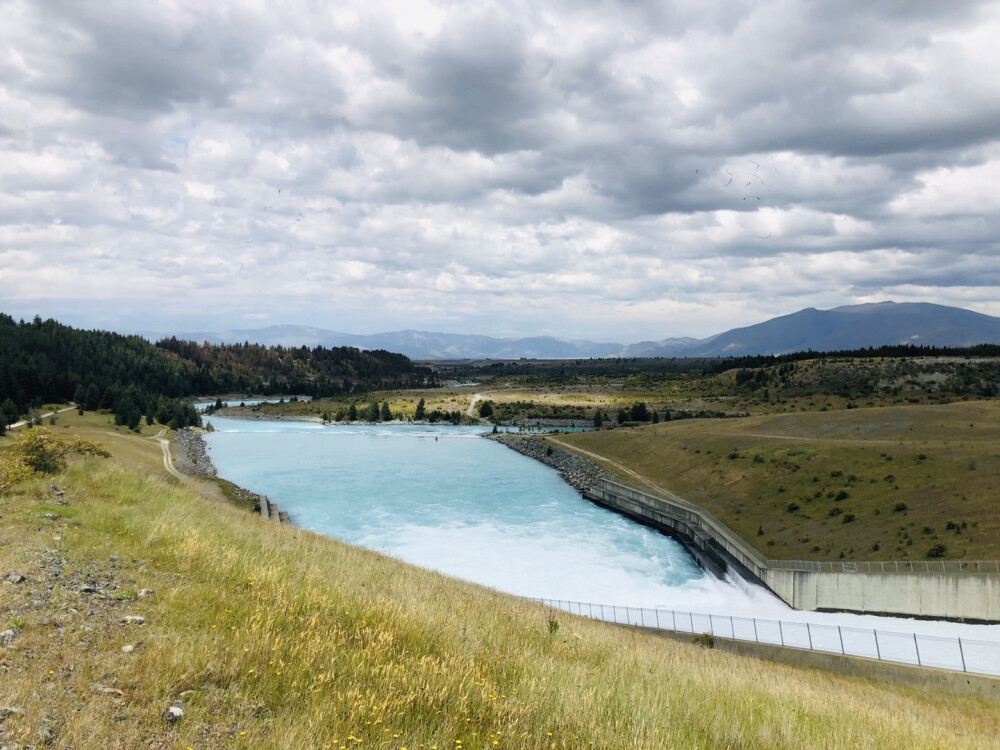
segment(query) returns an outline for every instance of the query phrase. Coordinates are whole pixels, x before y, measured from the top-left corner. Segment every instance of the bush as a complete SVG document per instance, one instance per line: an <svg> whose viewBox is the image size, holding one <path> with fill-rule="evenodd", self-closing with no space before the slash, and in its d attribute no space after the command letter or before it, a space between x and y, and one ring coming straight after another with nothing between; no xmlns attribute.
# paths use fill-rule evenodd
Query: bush
<svg viewBox="0 0 1000 750"><path fill-rule="evenodd" d="M927 551L927 559L934 559L944 557L947 552L947 546L943 544L939 543L934 545Z"/></svg>
<svg viewBox="0 0 1000 750"><path fill-rule="evenodd" d="M703 633L696 636L691 640L695 645L699 645L706 648L713 649L715 644L714 637L708 633Z"/></svg>
<svg viewBox="0 0 1000 750"><path fill-rule="evenodd" d="M19 436L15 444L0 457L0 491L35 474L53 474L65 468L65 456L70 453L107 457L111 454L99 444L76 437L72 440L68 441L43 429L26 431Z"/></svg>
<svg viewBox="0 0 1000 750"><path fill-rule="evenodd" d="M908 506L903 502L899 502L894 505L893 512L904 512L908 510Z"/></svg>

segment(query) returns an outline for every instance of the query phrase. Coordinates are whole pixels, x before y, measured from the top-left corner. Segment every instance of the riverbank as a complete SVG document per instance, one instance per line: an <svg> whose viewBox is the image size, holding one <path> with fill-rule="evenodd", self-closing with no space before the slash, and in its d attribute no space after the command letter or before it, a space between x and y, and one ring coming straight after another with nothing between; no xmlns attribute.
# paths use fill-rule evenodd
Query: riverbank
<svg viewBox="0 0 1000 750"><path fill-rule="evenodd" d="M133 472L119 462L75 457L57 480L69 506L43 501L53 477L43 477L4 493L0 571L17 573L0 582L4 608L0 701L0 745L15 747L306 747L417 748L470 746L507 748L598 747L609 750L673 747L848 747L908 750L915 748L982 748L996 745L996 703L961 696L752 660L582 618L401 563L392 558L285 525L258 523L241 511L197 493L208 483L163 482L158 447L126 430L110 436L104 421L91 417L84 439L104 437L120 457L131 443L137 463Z"/></svg>
<svg viewBox="0 0 1000 750"><path fill-rule="evenodd" d="M582 494L600 480L615 480L614 476L593 462L575 454L559 449L551 447L538 437L499 432L486 435L489 439L494 440L521 454L534 459L556 470L569 485Z"/></svg>
<svg viewBox="0 0 1000 750"><path fill-rule="evenodd" d="M211 460L201 430L183 429L175 432L174 442L180 449L174 453L174 460L177 467L184 474L204 478L217 478L217 471ZM287 513L280 512L277 505L264 496L225 480L235 500L250 507L256 512L284 523L289 523Z"/></svg>

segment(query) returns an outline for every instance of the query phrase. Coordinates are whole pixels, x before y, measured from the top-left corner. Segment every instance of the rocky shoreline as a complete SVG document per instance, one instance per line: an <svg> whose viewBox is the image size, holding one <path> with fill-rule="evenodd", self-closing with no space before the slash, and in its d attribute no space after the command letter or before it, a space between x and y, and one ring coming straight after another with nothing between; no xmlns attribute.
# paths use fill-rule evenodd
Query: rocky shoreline
<svg viewBox="0 0 1000 750"><path fill-rule="evenodd" d="M490 439L497 441L521 454L534 459L557 470L562 478L571 486L582 494L599 480L615 478L610 473L593 462L578 455L551 446L538 437L506 433L494 433L486 436Z"/></svg>
<svg viewBox="0 0 1000 750"><path fill-rule="evenodd" d="M217 471L208 455L202 432L185 428L175 432L174 443L182 449L174 452L174 460L179 470L188 475L200 477L217 477ZM287 523L287 515L278 511L277 506L264 496L233 484L233 492L238 499L252 507L254 511ZM262 513L261 507L266 501L269 512ZM273 507L274 513L270 512Z"/></svg>
<svg viewBox="0 0 1000 750"><path fill-rule="evenodd" d="M217 473L215 468L207 454L207 449L200 432L189 429L176 430L174 437L174 443L183 449L175 453L174 460L179 470L187 475L202 477L216 477Z"/></svg>

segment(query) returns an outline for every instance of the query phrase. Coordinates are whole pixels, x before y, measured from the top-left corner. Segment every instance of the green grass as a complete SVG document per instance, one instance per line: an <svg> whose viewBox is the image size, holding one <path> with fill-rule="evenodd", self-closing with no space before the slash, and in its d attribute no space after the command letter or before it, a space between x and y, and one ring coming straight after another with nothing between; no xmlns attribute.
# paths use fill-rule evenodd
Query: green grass
<svg viewBox="0 0 1000 750"><path fill-rule="evenodd" d="M926 559L934 545L943 545L945 559L1000 560L1000 517L995 500L1000 484L1000 402L990 401L773 415L727 420L697 420L667 423L645 428L561 436L560 440L606 457L618 472L623 467L709 510L769 557L781 559L864 559L877 560Z"/></svg>
<svg viewBox="0 0 1000 750"><path fill-rule="evenodd" d="M3 742L16 747L50 740L60 747L449 748L898 748L991 746L1000 731L1000 715L994 702L883 684L748 659L573 617L291 527L278 525L198 493L212 483L182 485L164 474L155 442L112 432L108 440L130 458L76 460L59 476L29 482L0 497L0 570L18 570L30 580L18 586L3 584L2 620L21 622L22 638L1 654L0 705L26 709L2 722ZM187 712L177 724L167 725L160 715L175 700L183 700ZM105 597L78 591L89 580L110 593ZM100 424L79 431L91 440L109 432ZM66 506L55 503L49 482L65 489ZM123 615L144 615L144 625L121 625ZM156 591L151 598L132 598L143 587Z"/></svg>

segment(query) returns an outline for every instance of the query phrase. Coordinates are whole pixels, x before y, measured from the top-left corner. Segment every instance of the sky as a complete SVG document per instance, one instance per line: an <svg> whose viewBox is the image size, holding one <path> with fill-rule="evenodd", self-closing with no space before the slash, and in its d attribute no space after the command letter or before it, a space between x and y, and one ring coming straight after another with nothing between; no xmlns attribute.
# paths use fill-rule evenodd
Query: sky
<svg viewBox="0 0 1000 750"><path fill-rule="evenodd" d="M887 300L933 302L1000 316L1000 3L950 0L804 2L731 0L438 2L217 0L210 2L0 0L0 311L18 318L51 317L73 326L132 332L215 331L297 323L359 334L412 329L509 337L539 335L626 343L677 336L702 337L796 311Z"/></svg>

